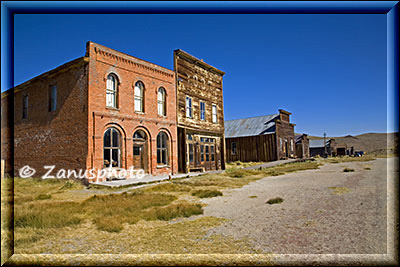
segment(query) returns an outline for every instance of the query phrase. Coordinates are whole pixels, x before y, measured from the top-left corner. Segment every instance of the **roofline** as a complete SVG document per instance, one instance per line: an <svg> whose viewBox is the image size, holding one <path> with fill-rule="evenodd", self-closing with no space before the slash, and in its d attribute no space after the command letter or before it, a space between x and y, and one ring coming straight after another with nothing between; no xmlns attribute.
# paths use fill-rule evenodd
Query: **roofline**
<svg viewBox="0 0 400 267"><path fill-rule="evenodd" d="M213 66L207 63L202 60L195 57L187 52L184 51L180 49L177 49L173 52L177 55L183 55L183 56L192 60L196 63L197 63L210 70L212 70L217 73L221 75L222 77L225 73L225 72L220 70Z"/></svg>
<svg viewBox="0 0 400 267"><path fill-rule="evenodd" d="M231 137L233 136L227 137L225 135L225 139L230 138L234 138L249 137L258 136L267 135L274 134L277 132L275 131L271 132L270 132L262 134L249 135L243 136L235 136Z"/></svg>
<svg viewBox="0 0 400 267"><path fill-rule="evenodd" d="M250 117L243 118L239 119L225 120L223 121L226 122L240 120L254 118L262 117L271 116L277 116L280 114L271 114L267 115L262 115Z"/></svg>
<svg viewBox="0 0 400 267"><path fill-rule="evenodd" d="M1 93L1 98L3 98L9 95L12 91L15 93L19 91L24 89L24 88L37 80L42 79L48 76L52 76L61 71L64 69L70 68L88 63L89 61L88 57L79 57L79 58L69 61L55 68L41 74L32 78L27 81L22 83L7 90Z"/></svg>
<svg viewBox="0 0 400 267"><path fill-rule="evenodd" d="M291 115L292 113L287 111L283 109L278 109L279 112L284 113L288 115Z"/></svg>
<svg viewBox="0 0 400 267"><path fill-rule="evenodd" d="M138 60L151 64L152 64L164 69L165 70L172 72L174 72L174 70L169 69L165 67L159 65L155 63L142 59L131 55L114 49L97 43L90 41L87 42L90 43L91 43L95 45L95 46L99 46L104 48L107 49L114 51L114 52L122 54L126 56L131 57Z"/></svg>

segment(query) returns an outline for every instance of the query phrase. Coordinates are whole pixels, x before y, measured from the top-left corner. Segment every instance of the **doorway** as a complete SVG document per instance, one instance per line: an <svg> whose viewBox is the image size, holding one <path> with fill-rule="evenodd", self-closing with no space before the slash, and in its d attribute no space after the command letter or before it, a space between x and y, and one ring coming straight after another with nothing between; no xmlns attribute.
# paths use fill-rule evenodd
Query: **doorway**
<svg viewBox="0 0 400 267"><path fill-rule="evenodd" d="M147 140L147 136L143 130L138 130L134 133L133 138L133 167L137 170L139 169L143 169L146 174L148 170L147 166L148 164L147 155L148 147Z"/></svg>

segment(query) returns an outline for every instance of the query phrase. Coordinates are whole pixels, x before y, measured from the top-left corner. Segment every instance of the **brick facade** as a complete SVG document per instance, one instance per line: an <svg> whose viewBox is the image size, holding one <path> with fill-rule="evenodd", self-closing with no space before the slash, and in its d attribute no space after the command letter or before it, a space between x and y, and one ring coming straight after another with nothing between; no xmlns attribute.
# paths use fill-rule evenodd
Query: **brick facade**
<svg viewBox="0 0 400 267"><path fill-rule="evenodd" d="M140 159L146 172L154 175L176 173L178 169L175 77L174 71L159 66L94 43L88 42L85 56L67 63L55 69L38 76L14 88L2 93L2 159L6 159L6 172L18 176L17 171L26 164L36 169L36 175L44 174L43 165L56 165L56 169L100 169L104 167L103 146L105 131L109 128L115 129L120 133L118 167L128 168L137 163L137 154L133 155L134 147L139 145L137 139L133 139L134 133L139 129L144 138L140 143ZM107 77L111 74L117 78L117 108L106 107L106 97ZM157 136L162 131L166 136L166 164L157 164ZM144 86L142 98L143 112L135 112L134 103L134 87L139 80ZM157 102L158 91L162 86L164 93L165 114L158 115ZM53 85L57 87L57 104L55 111L49 111L51 89ZM28 96L27 118L23 118L24 96Z"/></svg>

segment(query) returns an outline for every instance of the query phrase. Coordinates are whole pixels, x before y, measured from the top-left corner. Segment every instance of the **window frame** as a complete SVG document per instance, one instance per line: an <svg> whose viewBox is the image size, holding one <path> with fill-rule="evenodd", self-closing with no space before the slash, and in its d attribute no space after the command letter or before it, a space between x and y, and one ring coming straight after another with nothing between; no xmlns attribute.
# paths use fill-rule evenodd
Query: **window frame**
<svg viewBox="0 0 400 267"><path fill-rule="evenodd" d="M165 117L167 113L166 110L166 91L164 87L159 87L159 89L157 91L157 112L159 116L161 116ZM161 104L162 113L160 113L160 106ZM161 93L162 98L160 101L160 94Z"/></svg>
<svg viewBox="0 0 400 267"><path fill-rule="evenodd" d="M29 101L29 97L28 95L24 95L23 98L22 116L22 119L27 119L28 117L28 111Z"/></svg>
<svg viewBox="0 0 400 267"><path fill-rule="evenodd" d="M193 101L192 97L188 96L186 96L186 117L189 118L193 118ZM188 104L190 101L190 107Z"/></svg>
<svg viewBox="0 0 400 267"><path fill-rule="evenodd" d="M164 131L160 131L157 136L156 139L157 160L157 167L164 167L169 166L169 140L168 136ZM165 137L165 139L162 138ZM160 137L160 142L159 140ZM164 142L164 147L163 145Z"/></svg>
<svg viewBox="0 0 400 267"><path fill-rule="evenodd" d="M55 85L51 85L49 89L49 112L56 111L57 109L57 92L58 90L57 85L53 84Z"/></svg>
<svg viewBox="0 0 400 267"><path fill-rule="evenodd" d="M200 120L205 121L206 119L206 103L204 101L200 100L199 102L201 103L199 103L200 107ZM202 109L202 105L203 103L203 107Z"/></svg>
<svg viewBox="0 0 400 267"><path fill-rule="evenodd" d="M217 112L217 106L216 104L212 104L212 122L214 123L218 123ZM214 107L215 109L215 114L214 111Z"/></svg>
<svg viewBox="0 0 400 267"><path fill-rule="evenodd" d="M122 154L121 150L122 144L121 145L122 139L121 133L117 128L113 127L109 127L104 131L103 138L103 167L108 168L120 168L121 166L121 154ZM117 150L118 151L117 166L112 166L113 154L113 150ZM108 165L104 164L105 158L105 151L109 149L110 161ZM105 140L107 131L111 131L109 136L110 140L110 146L106 146L105 144ZM117 139L118 145L114 147L114 140L113 136L114 134L114 130L117 134Z"/></svg>
<svg viewBox="0 0 400 267"><path fill-rule="evenodd" d="M117 75L113 73L109 73L107 76L106 81L106 107L109 108L118 109L119 90L119 80ZM113 87L111 90L109 87L109 81L110 77L112 77L114 78L114 82ZM112 100L112 105L108 105L108 98L109 94Z"/></svg>
<svg viewBox="0 0 400 267"><path fill-rule="evenodd" d="M236 155L237 151L237 142L232 142L231 145L231 153L232 155Z"/></svg>
<svg viewBox="0 0 400 267"><path fill-rule="evenodd" d="M137 81L134 86L134 112L140 113L144 113L145 109L144 108L144 102L145 96L144 98L145 90L145 86L143 82L141 81ZM140 108L138 111L136 104L136 100L138 100L140 104ZM139 88L140 92L140 96L136 95L136 88ZM141 87L139 86L137 85L141 85Z"/></svg>

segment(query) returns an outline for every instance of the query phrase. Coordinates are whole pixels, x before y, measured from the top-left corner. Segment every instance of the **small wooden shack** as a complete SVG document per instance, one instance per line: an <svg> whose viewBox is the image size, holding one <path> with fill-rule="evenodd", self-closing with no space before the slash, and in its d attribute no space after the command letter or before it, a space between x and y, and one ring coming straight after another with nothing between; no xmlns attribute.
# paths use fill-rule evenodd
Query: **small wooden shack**
<svg viewBox="0 0 400 267"><path fill-rule="evenodd" d="M309 144L309 140L307 134L302 134L300 135L296 135L295 137L296 153L296 157L299 158L308 158L310 157Z"/></svg>
<svg viewBox="0 0 400 267"><path fill-rule="evenodd" d="M239 161L246 162L262 162L278 160L278 159L293 158L296 156L294 140L294 125L290 121L290 117L291 113L284 110L280 109L278 114L277 114L225 121L226 158L227 162Z"/></svg>
<svg viewBox="0 0 400 267"><path fill-rule="evenodd" d="M328 139L324 145L324 139L318 139L316 140L311 140L309 141L310 157L314 157L318 155L322 157L324 157L326 153L326 156L337 156L336 143L334 139ZM325 151L325 145L326 147L326 152Z"/></svg>

